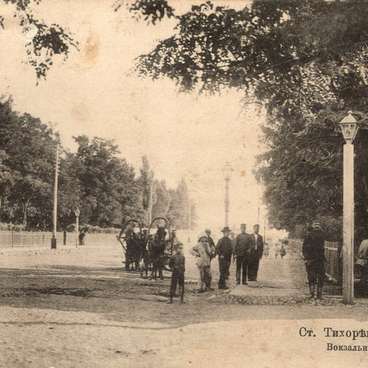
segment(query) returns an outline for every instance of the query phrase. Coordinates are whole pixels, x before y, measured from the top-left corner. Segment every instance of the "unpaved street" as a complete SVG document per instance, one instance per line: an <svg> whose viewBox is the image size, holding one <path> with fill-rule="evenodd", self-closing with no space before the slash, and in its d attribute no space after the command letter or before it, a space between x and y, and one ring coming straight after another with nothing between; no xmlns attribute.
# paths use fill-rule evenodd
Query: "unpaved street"
<svg viewBox="0 0 368 368"><path fill-rule="evenodd" d="M366 324L368 310L363 302L351 308L338 302L315 304L300 296L296 304L293 298L286 299L284 305L272 305L272 300L257 299L257 289L253 289L252 305L241 305L220 291L197 294L195 281L197 276L193 257L187 256L186 291L186 304L180 305L177 298L173 305L166 304L171 274L167 273L164 281L155 281L141 278L137 272L127 272L123 270L119 246L86 246L78 248L43 249L3 251L0 260L0 326L0 367L11 367L192 367L217 366L241 367L244 356L257 367L257 354L270 355L276 346L268 343L273 339L288 335L285 329L293 328L290 333L297 333L301 321L313 319L314 323L319 320L345 319ZM305 279L304 271L294 274L303 263L297 259L284 260L292 271L293 284L303 284ZM255 337L267 345L256 344L254 355L247 350L242 351L237 345L242 341L245 345L255 343ZM217 261L213 260L214 287L218 281ZM262 266L275 268L274 260L265 261ZM231 270L230 285L234 287L234 264ZM281 346L278 351L287 356L289 349Z"/></svg>

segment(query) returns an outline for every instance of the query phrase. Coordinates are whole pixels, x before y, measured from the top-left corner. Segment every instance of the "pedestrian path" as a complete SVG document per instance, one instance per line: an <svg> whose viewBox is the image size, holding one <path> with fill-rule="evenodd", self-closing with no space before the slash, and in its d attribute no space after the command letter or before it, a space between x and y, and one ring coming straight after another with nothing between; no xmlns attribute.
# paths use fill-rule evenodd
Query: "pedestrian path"
<svg viewBox="0 0 368 368"><path fill-rule="evenodd" d="M237 285L230 291L229 295L248 296L273 297L295 297L308 295L308 286L297 287L293 282L292 276L290 270L287 259L282 260L280 259L269 258L265 259L263 258L260 263L257 282L248 282L248 285Z"/></svg>

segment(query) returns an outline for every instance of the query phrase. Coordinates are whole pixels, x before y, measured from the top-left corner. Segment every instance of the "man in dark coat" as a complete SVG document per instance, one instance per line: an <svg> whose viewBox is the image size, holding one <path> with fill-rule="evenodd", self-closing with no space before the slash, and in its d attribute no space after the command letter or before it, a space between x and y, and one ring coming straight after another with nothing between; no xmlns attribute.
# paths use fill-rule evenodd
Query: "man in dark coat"
<svg viewBox="0 0 368 368"><path fill-rule="evenodd" d="M245 285L247 284L247 276L248 264L247 251L246 253L249 234L246 234L246 224L241 224L241 232L236 238L235 250L234 255L236 258L236 283L240 285L240 278L242 272L242 284Z"/></svg>
<svg viewBox="0 0 368 368"><path fill-rule="evenodd" d="M225 227L222 231L224 235L218 242L216 249L216 253L219 257L219 271L220 269L219 289L230 289L226 285L226 275L228 274L231 261L232 254L233 252L231 239L230 241L229 237L230 231L229 227Z"/></svg>
<svg viewBox="0 0 368 368"><path fill-rule="evenodd" d="M305 262L308 277L310 293L311 298L315 298L315 289L317 284L317 298L322 300L322 292L323 284L325 276L325 262L326 260L325 255L324 244L325 238L321 228L319 220L314 220L312 224L312 229L307 235L303 243L302 251Z"/></svg>
<svg viewBox="0 0 368 368"><path fill-rule="evenodd" d="M263 252L263 239L259 232L260 227L257 223L253 228L254 232L248 236L247 252L248 264L248 281L257 281L258 272L260 259L262 258Z"/></svg>

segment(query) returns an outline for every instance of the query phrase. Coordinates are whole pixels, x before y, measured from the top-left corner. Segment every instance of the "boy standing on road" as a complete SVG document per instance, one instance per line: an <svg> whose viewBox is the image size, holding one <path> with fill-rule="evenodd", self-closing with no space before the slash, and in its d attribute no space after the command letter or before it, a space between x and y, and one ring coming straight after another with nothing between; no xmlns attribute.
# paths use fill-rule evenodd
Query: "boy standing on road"
<svg viewBox="0 0 368 368"><path fill-rule="evenodd" d="M173 303L173 298L175 294L177 284L179 284L180 303L184 303L184 284L185 262L185 258L183 254L183 243L178 243L176 247L176 253L171 257L169 262L169 266L172 270L172 277L170 291L170 298L168 303Z"/></svg>

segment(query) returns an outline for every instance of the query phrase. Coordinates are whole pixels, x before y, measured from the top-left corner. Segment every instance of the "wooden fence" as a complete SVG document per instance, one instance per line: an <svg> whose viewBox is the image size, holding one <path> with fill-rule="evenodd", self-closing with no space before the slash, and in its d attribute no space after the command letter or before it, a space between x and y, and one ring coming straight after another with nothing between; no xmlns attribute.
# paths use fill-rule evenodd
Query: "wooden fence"
<svg viewBox="0 0 368 368"><path fill-rule="evenodd" d="M326 273L330 279L339 284L341 284L342 280L342 266L341 249L341 245L336 242L325 242L325 256L327 261L326 266Z"/></svg>

